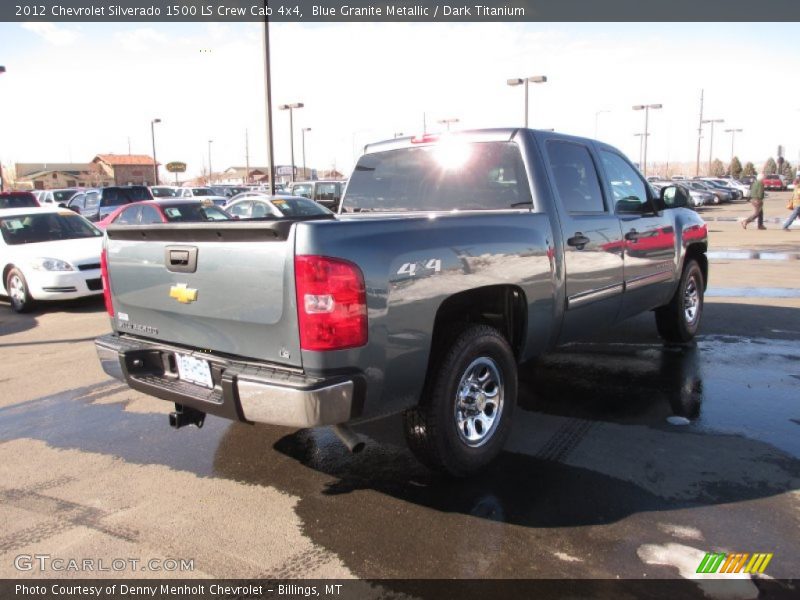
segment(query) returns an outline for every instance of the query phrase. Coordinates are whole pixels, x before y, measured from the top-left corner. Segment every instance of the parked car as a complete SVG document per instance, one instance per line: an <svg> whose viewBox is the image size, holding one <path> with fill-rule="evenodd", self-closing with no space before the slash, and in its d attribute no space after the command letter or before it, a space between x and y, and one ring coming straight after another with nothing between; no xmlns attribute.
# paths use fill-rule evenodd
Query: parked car
<svg viewBox="0 0 800 600"><path fill-rule="evenodd" d="M740 200L743 196L743 192L734 186L723 180L712 178L703 178L700 180L709 185L727 192L731 195L731 201Z"/></svg>
<svg viewBox="0 0 800 600"><path fill-rule="evenodd" d="M144 225L175 222L188 222L221 221L228 220L232 217L228 213L211 202L198 199L170 198L162 198L157 200L137 202L125 206L119 207L116 211L97 223L98 228L104 229L111 224L128 225Z"/></svg>
<svg viewBox="0 0 800 600"><path fill-rule="evenodd" d="M39 207L40 204L33 193L29 192L2 192L0 195L0 209L35 207Z"/></svg>
<svg viewBox="0 0 800 600"><path fill-rule="evenodd" d="M250 188L244 186L226 185L215 185L209 187L216 196L222 196L229 199L235 196L240 193L244 192L249 191Z"/></svg>
<svg viewBox="0 0 800 600"><path fill-rule="evenodd" d="M348 424L402 412L409 447L428 466L462 477L484 467L500 452L509 433L517 397L517 366L554 347L592 334L598 328L654 309L659 333L669 342L688 342L698 332L708 271L706 226L696 212L684 208L689 200L679 186L667 186L656 195L629 159L605 143L550 132L508 128L390 141L368 145L354 169L338 215L115 230L106 240L106 299L113 333L95 340L102 369L132 388L176 404L169 422L175 427L202 425L207 413L243 421L298 427L331 426L352 451L364 446ZM628 245L640 246L632 258Z"/></svg>
<svg viewBox="0 0 800 600"><path fill-rule="evenodd" d="M316 202L304 197L275 195L275 196L262 195L253 197L247 197L232 201L224 207L234 218L245 219L299 217L325 216L333 214L330 210Z"/></svg>
<svg viewBox="0 0 800 600"><path fill-rule="evenodd" d="M101 294L102 290L100 267L103 233L82 217L63 208L44 207L34 210L27 208L0 210L0 266L2 270L2 291L9 297L12 309L17 312L25 312L31 309L37 301L69 299Z"/></svg>
<svg viewBox="0 0 800 600"><path fill-rule="evenodd" d="M116 210L119 206L143 200L152 200L153 196L147 186L110 186L79 193L72 197L66 206L94 223L101 220Z"/></svg>
<svg viewBox="0 0 800 600"><path fill-rule="evenodd" d="M223 207L229 199L224 196L217 195L210 187L183 187L178 189L176 196L178 198L183 198L206 199L211 201L218 206Z"/></svg>
<svg viewBox="0 0 800 600"><path fill-rule="evenodd" d="M48 205L63 207L65 207L71 198L78 193L80 190L76 188L66 188L62 189L44 190L39 200L43 206Z"/></svg>
<svg viewBox="0 0 800 600"><path fill-rule="evenodd" d="M707 182L699 180L685 180L680 183L682 183L691 189L713 193L714 197L714 201L713 204L719 204L725 202L730 202L733 198L733 194L730 192L716 187Z"/></svg>
<svg viewBox="0 0 800 600"><path fill-rule="evenodd" d="M752 184L756 179L756 177L752 176L742 176L740 180L742 183L748 186L751 186Z"/></svg>
<svg viewBox="0 0 800 600"><path fill-rule="evenodd" d="M313 181L295 182L288 186L288 194L295 196L303 196L311 199L331 210L337 213L345 187L345 182L338 180L334 181Z"/></svg>
<svg viewBox="0 0 800 600"><path fill-rule="evenodd" d="M762 182L766 190L775 190L782 191L786 189L786 182L782 176L776 174L774 175L765 175Z"/></svg>
<svg viewBox="0 0 800 600"><path fill-rule="evenodd" d="M655 181L650 183L659 191L663 188L672 185L680 186L690 198L692 207L697 208L714 203L715 196L711 192L707 192L693 189L688 186L685 186L682 182L666 181Z"/></svg>
<svg viewBox="0 0 800 600"><path fill-rule="evenodd" d="M740 192L741 194L740 198L746 199L750 197L750 185L733 178L706 178L709 180L734 189Z"/></svg>

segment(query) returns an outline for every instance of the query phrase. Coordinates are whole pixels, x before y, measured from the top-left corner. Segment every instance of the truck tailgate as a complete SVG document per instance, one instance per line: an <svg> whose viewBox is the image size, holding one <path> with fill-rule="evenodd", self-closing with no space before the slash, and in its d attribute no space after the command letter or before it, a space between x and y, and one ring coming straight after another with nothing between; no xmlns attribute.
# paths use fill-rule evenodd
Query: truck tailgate
<svg viewBox="0 0 800 600"><path fill-rule="evenodd" d="M291 366L300 366L301 362L297 324L293 260L294 239L292 223L284 220L276 222L242 222L108 227L107 257L114 312L114 328L120 332L177 344L197 350L205 350Z"/></svg>

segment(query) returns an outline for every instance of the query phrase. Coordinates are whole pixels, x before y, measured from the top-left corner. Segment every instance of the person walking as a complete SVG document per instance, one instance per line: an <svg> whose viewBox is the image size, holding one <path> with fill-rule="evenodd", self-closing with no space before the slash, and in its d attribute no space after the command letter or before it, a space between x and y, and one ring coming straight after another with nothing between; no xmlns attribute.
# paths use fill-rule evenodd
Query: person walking
<svg viewBox="0 0 800 600"><path fill-rule="evenodd" d="M792 197L786 208L792 211L783 226L783 230L788 231L793 222L800 214L800 176L794 180L794 188Z"/></svg>
<svg viewBox="0 0 800 600"><path fill-rule="evenodd" d="M753 214L749 217L740 221L743 229L746 229L748 224L757 220L759 230L765 230L763 223L763 206L765 193L763 183L764 173L759 173L756 180L752 184L750 190L750 201L753 206L754 210Z"/></svg>

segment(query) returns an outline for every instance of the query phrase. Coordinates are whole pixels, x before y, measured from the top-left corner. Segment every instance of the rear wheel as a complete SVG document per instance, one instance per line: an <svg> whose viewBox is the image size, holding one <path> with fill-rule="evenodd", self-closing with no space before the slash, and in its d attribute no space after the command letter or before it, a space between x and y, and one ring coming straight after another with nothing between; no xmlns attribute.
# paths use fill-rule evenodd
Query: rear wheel
<svg viewBox="0 0 800 600"><path fill-rule="evenodd" d="M699 264L694 260L688 260L684 267L679 285L672 299L667 305L657 308L655 312L657 328L660 336L668 343L686 343L693 339L699 327L704 303L704 279Z"/></svg>
<svg viewBox="0 0 800 600"><path fill-rule="evenodd" d="M506 339L494 328L483 325L469 325L454 331L453 340L433 363L421 404L405 413L405 433L409 446L419 460L431 468L456 476L466 476L486 466L500 453L510 431L511 419L517 395L517 377L516 360Z"/></svg>
<svg viewBox="0 0 800 600"><path fill-rule="evenodd" d="M12 309L16 312L21 313L28 312L34 306L34 301L29 292L28 286L23 274L17 269L11 269L8 274L6 281L6 288L10 301Z"/></svg>

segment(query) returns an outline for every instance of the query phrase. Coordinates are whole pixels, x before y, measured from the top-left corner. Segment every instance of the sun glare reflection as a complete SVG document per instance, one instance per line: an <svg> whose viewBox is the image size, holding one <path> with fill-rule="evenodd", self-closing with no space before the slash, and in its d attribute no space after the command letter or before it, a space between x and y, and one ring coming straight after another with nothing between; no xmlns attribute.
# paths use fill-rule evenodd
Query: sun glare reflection
<svg viewBox="0 0 800 600"><path fill-rule="evenodd" d="M434 147L433 154L434 158L441 168L447 170L457 170L464 166L471 156L471 145L467 143L455 140L442 140L439 144Z"/></svg>

